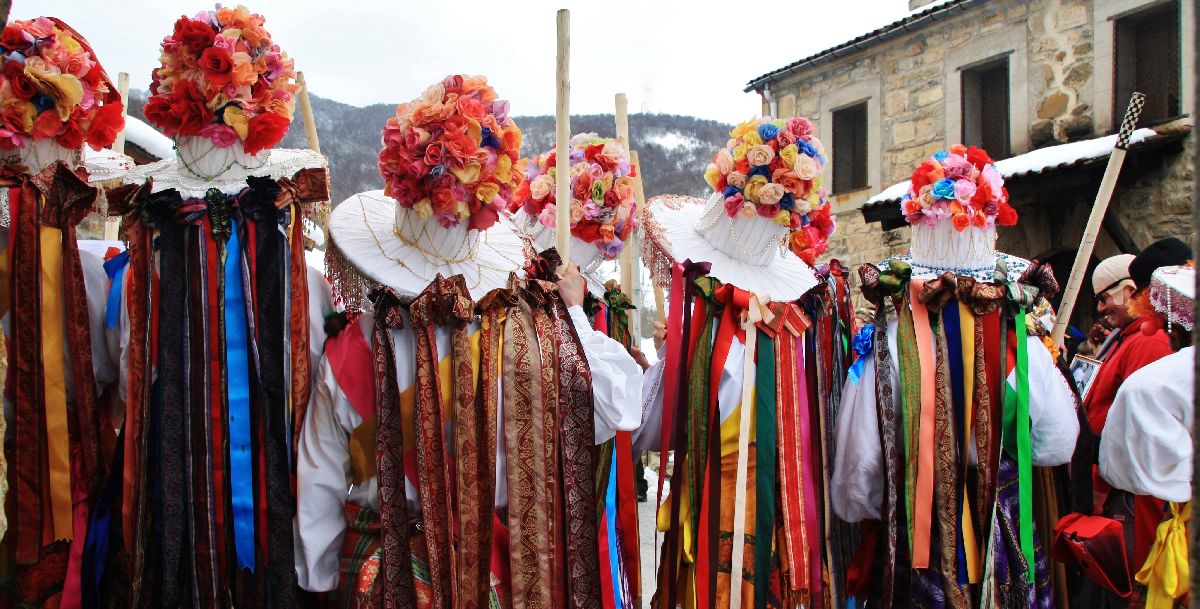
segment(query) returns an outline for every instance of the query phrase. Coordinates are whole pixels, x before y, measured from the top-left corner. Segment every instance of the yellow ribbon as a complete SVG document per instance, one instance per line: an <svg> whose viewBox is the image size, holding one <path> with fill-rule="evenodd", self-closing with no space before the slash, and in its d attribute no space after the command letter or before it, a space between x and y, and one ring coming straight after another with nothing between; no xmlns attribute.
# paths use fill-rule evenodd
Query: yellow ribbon
<svg viewBox="0 0 1200 609"><path fill-rule="evenodd" d="M1156 534L1156 538L1146 562L1136 575L1136 580L1148 587L1146 605L1147 609L1171 609L1175 600L1187 594L1189 588L1188 539L1187 526L1191 516L1191 503L1184 504L1182 508L1176 503L1170 503L1171 517L1159 525Z"/></svg>
<svg viewBox="0 0 1200 609"><path fill-rule="evenodd" d="M62 231L56 228L41 226L40 230L41 270L41 328L47 444L51 505L55 540L72 538L72 511L65 370L64 333L64 314L61 294L62 286Z"/></svg>
<svg viewBox="0 0 1200 609"><path fill-rule="evenodd" d="M962 345L964 390L965 418L966 433L964 433L962 459L968 458L973 438L972 427L974 414L975 350L975 318L969 307L960 301L957 305L960 310L960 335ZM980 583L982 576L977 540L970 509L963 509L961 525L965 559L969 583L975 584ZM963 501L968 502L968 488L964 479L962 490Z"/></svg>

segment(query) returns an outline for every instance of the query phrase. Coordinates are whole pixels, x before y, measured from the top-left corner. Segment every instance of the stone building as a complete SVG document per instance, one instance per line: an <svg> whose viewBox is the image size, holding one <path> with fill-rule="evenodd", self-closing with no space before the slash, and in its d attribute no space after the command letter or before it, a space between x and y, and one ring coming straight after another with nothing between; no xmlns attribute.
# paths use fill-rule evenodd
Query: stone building
<svg viewBox="0 0 1200 609"><path fill-rule="evenodd" d="M1111 149L1100 137L1116 132L1132 90L1147 94L1147 106L1139 127L1150 127L1131 148L1093 257L1097 260L1122 251L1134 251L1161 237L1178 236L1190 242L1195 137L1192 133L1196 69L1194 0L911 0L906 18L753 79L745 89L761 95L764 114L811 118L831 158L825 171L838 224L828 255L854 266L905 251L910 234L897 205L911 171L923 159L953 143L983 145L997 160L1006 159L1006 183L1022 221L1017 227L1000 229L999 248L1016 255L1050 261L1064 284ZM1086 288L1073 321L1088 328L1095 307Z"/></svg>

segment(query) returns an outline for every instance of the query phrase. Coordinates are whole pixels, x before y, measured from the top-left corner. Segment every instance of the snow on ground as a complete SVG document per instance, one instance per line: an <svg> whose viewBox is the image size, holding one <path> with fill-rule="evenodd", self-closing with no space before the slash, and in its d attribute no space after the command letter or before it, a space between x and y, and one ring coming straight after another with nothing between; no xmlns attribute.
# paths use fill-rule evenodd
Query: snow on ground
<svg viewBox="0 0 1200 609"><path fill-rule="evenodd" d="M1043 148L996 162L996 169L1005 179L1015 175L1040 172L1059 166L1108 156L1114 148L1118 136L1113 135ZM909 189L910 181L906 180L891 186L868 199L868 204L884 201L898 201ZM1135 144L1156 135L1154 130L1147 128L1135 130L1131 137L1130 144Z"/></svg>

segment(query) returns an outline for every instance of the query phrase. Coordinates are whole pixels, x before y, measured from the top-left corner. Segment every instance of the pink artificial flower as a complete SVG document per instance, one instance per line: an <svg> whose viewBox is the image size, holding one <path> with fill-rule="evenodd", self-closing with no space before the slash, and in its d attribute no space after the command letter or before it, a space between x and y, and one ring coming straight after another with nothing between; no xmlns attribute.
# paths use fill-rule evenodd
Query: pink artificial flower
<svg viewBox="0 0 1200 609"><path fill-rule="evenodd" d="M965 179L969 179L974 166L963 156L955 154L949 154L942 161L942 165L945 177L954 180Z"/></svg>
<svg viewBox="0 0 1200 609"><path fill-rule="evenodd" d="M738 214L741 210L745 201L744 197L740 192L725 199L724 204L726 214L731 218L736 218Z"/></svg>
<svg viewBox="0 0 1200 609"><path fill-rule="evenodd" d="M955 195L958 200L965 203L969 202L976 192L976 184L968 179L959 179L955 181Z"/></svg>
<svg viewBox="0 0 1200 609"><path fill-rule="evenodd" d="M215 145L221 148L227 148L241 141L235 130L227 125L214 123L210 123L200 130L199 136L210 139Z"/></svg>
<svg viewBox="0 0 1200 609"><path fill-rule="evenodd" d="M557 218L556 205L552 203L546 205L538 216L539 223L548 228L557 228Z"/></svg>

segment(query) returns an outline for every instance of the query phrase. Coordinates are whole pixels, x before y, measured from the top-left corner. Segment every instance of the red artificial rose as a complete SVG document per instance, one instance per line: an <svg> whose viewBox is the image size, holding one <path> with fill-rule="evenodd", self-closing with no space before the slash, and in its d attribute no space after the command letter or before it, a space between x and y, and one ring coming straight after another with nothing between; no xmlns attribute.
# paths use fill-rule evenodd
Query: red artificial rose
<svg viewBox="0 0 1200 609"><path fill-rule="evenodd" d="M572 188L572 195L575 199L585 202L591 200L591 194L593 182L594 181L590 174L583 172L576 178Z"/></svg>
<svg viewBox="0 0 1200 609"><path fill-rule="evenodd" d="M181 17L175 22L172 38L194 53L198 53L208 47L212 46L215 35L214 29L206 23L186 17Z"/></svg>
<svg viewBox="0 0 1200 609"><path fill-rule="evenodd" d="M191 81L179 79L175 82L173 93L171 97L171 111L176 114L179 126L177 131L178 135L196 135L207 125L214 120L213 112L208 108L206 99L196 84Z"/></svg>
<svg viewBox="0 0 1200 609"><path fill-rule="evenodd" d="M426 148L424 154L424 163L430 167L440 165L443 159L443 151L440 143L430 143Z"/></svg>
<svg viewBox="0 0 1200 609"><path fill-rule="evenodd" d="M477 120L482 120L486 112L482 103L476 99L468 97L459 97L456 101L456 107L461 115Z"/></svg>
<svg viewBox="0 0 1200 609"><path fill-rule="evenodd" d="M601 239L600 228L600 223L593 221L580 221L571 230L572 235L587 243L593 243Z"/></svg>
<svg viewBox="0 0 1200 609"><path fill-rule="evenodd" d="M967 151L966 159L975 167L981 170L988 164L992 163L993 161L984 149L972 146Z"/></svg>
<svg viewBox="0 0 1200 609"><path fill-rule="evenodd" d="M445 151L458 160L465 161L473 157L478 149L477 144L464 132L460 133L448 133L443 136L443 142L445 147Z"/></svg>
<svg viewBox="0 0 1200 609"><path fill-rule="evenodd" d="M508 209L511 213L515 213L521 206L523 202L527 202L531 196L528 182L522 181L522 183L516 188L508 205Z"/></svg>
<svg viewBox="0 0 1200 609"><path fill-rule="evenodd" d="M547 156L545 166L549 168L552 167L556 167L556 153L553 149Z"/></svg>
<svg viewBox="0 0 1200 609"><path fill-rule="evenodd" d="M47 110L37 115L33 123L32 136L39 139L47 139L56 137L63 128L63 123L56 112L52 110Z"/></svg>
<svg viewBox="0 0 1200 609"><path fill-rule="evenodd" d="M38 94L38 90L30 80L24 75L24 68L22 64L14 60L10 60L5 64L3 74L8 81L13 92L16 97L23 100L29 100Z"/></svg>
<svg viewBox="0 0 1200 609"><path fill-rule="evenodd" d="M961 144L957 144L950 146L948 152L961 156L965 156L967 153L967 147Z"/></svg>
<svg viewBox="0 0 1200 609"><path fill-rule="evenodd" d="M735 163L735 170L740 173L744 175L748 175L750 170L749 162L745 156L743 158Z"/></svg>
<svg viewBox="0 0 1200 609"><path fill-rule="evenodd" d="M955 229L960 232L964 231L970 224L970 220L966 214L957 214L952 217L952 222Z"/></svg>
<svg viewBox="0 0 1200 609"><path fill-rule="evenodd" d="M262 150L273 148L283 137L287 132L290 122L287 118L272 112L265 112L251 118L248 122L248 133L243 145L246 153L252 155Z"/></svg>
<svg viewBox="0 0 1200 609"><path fill-rule="evenodd" d="M232 76L233 62L230 53L225 49L214 47L209 47L204 50L198 62L198 67L213 85L223 85L230 82Z"/></svg>
<svg viewBox="0 0 1200 609"><path fill-rule="evenodd" d="M82 148L84 141L84 135L82 131L78 119L73 119L63 123L64 129L55 139L56 143L65 148L75 150Z"/></svg>
<svg viewBox="0 0 1200 609"><path fill-rule="evenodd" d="M936 170L940 169L940 165L932 160L927 160L917 167L911 177L913 193L919 193L923 187L932 183L930 174Z"/></svg>
<svg viewBox="0 0 1200 609"><path fill-rule="evenodd" d="M389 192L387 194L402 204L409 205L415 204L420 198L420 191L419 184L414 178L398 178L388 182Z"/></svg>
<svg viewBox="0 0 1200 609"><path fill-rule="evenodd" d="M147 102L143 109L143 113L147 120L169 136L175 134L178 130L181 118L173 113L169 96L154 95Z"/></svg>
<svg viewBox="0 0 1200 609"><path fill-rule="evenodd" d="M470 215L468 229L483 231L492 227L498 220L499 216L497 211L488 206L483 206Z"/></svg>
<svg viewBox="0 0 1200 609"><path fill-rule="evenodd" d="M972 224L977 228L984 228L986 224L986 215L978 211L972 218Z"/></svg>
<svg viewBox="0 0 1200 609"><path fill-rule="evenodd" d="M597 154L595 157L594 162L600 166L604 172L614 172L618 166L618 161L614 158L604 154Z"/></svg>
<svg viewBox="0 0 1200 609"><path fill-rule="evenodd" d="M1012 206L1006 203L1002 203L999 208L996 221L999 224L1003 226L1014 226L1018 220L1018 214Z"/></svg>
<svg viewBox="0 0 1200 609"><path fill-rule="evenodd" d="M585 147L584 152L585 159L589 161L595 161L597 155L599 155L603 149L603 144L597 144Z"/></svg>
<svg viewBox="0 0 1200 609"><path fill-rule="evenodd" d="M23 51L28 47L30 43L26 38L24 33L20 26L12 24L5 26L0 35L0 46L2 46L7 50L12 50Z"/></svg>
<svg viewBox="0 0 1200 609"><path fill-rule="evenodd" d="M99 107L92 118L87 135L87 143L95 150L99 150L112 144L124 126L124 118L122 114L122 104L118 102L112 102Z"/></svg>

